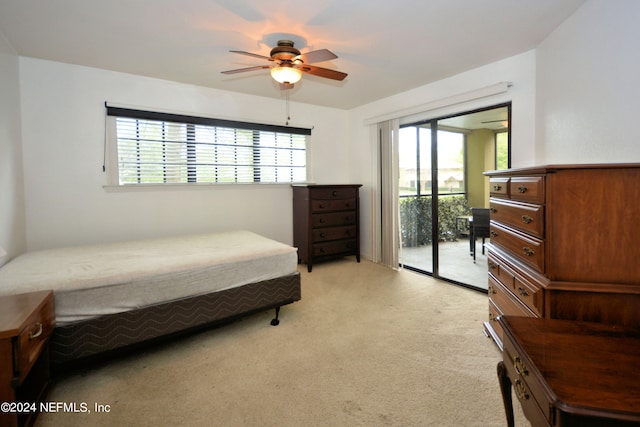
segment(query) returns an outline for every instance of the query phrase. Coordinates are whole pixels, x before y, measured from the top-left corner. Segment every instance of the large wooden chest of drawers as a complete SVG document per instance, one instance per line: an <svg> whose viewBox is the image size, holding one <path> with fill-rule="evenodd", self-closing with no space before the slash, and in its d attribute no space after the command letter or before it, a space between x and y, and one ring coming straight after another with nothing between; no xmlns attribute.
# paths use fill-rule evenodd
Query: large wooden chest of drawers
<svg viewBox="0 0 640 427"><path fill-rule="evenodd" d="M640 214L640 164L603 164L599 165L570 165L546 166L486 172L490 180L490 242L487 246L489 277L489 320L485 325L486 331L502 349L502 331L496 317L505 314L536 317L600 322L630 326L640 326L640 229L637 218Z"/></svg>
<svg viewBox="0 0 640 427"><path fill-rule="evenodd" d="M360 259L359 204L359 184L352 185L293 185L294 246L298 248L298 255L299 261L306 264L310 273L315 261L350 255L355 255L359 263Z"/></svg>

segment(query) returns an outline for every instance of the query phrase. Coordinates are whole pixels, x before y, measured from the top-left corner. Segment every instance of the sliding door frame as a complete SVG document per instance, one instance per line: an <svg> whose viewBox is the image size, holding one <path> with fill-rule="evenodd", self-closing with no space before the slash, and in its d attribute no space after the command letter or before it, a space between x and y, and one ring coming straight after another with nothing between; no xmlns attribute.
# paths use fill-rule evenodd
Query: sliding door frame
<svg viewBox="0 0 640 427"><path fill-rule="evenodd" d="M401 264L401 267L424 274L430 275L441 280L447 281L451 283L486 293L487 291L478 287L449 278L440 276L439 261L439 238L438 229L439 225L438 212L439 208L438 163L438 123L443 120L500 108L507 108L507 124L508 167L511 167L511 149L512 133L511 129L512 117L512 103L511 101L502 103L449 115L426 120L422 120L411 123L403 124L401 127L429 125L431 133L431 178L432 182L431 191L432 202L431 209L432 221L431 219L432 257L432 272L418 268ZM465 141L465 154L464 158L465 178L465 184L468 178L467 163L466 140ZM468 192L468 188L464 191Z"/></svg>

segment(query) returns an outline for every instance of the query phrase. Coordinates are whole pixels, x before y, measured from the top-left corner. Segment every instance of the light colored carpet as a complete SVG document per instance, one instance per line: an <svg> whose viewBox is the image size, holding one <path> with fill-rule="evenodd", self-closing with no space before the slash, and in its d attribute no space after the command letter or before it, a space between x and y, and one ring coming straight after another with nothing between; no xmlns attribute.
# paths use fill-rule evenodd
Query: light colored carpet
<svg viewBox="0 0 640 427"><path fill-rule="evenodd" d="M405 426L505 426L506 422L496 374L496 365L500 358L499 349L482 333L482 323L487 317L487 295L407 271L395 271L367 261L359 263L348 259L315 265L311 274L302 265L302 301L282 308L280 326L269 326L273 311L260 313L223 327L203 332L67 375L57 380L46 400L87 404L92 413L49 413L38 416L37 426ZM515 399L517 426L528 425ZM94 413L95 403L111 406L109 413Z"/></svg>

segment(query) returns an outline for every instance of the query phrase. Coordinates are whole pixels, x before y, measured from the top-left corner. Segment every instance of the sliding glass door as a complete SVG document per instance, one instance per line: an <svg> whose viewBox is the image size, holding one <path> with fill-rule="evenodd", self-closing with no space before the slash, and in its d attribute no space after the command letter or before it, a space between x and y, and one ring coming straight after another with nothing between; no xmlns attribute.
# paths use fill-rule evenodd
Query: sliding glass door
<svg viewBox="0 0 640 427"><path fill-rule="evenodd" d="M509 132L510 104L488 109L451 117L403 125L399 134L399 199L402 248L400 254L400 262L403 266L466 286L482 289L487 289L487 262L482 238L472 239L473 222L472 207L477 213L488 208L489 200L488 181L482 173L487 170L509 167Z"/></svg>
<svg viewBox="0 0 640 427"><path fill-rule="evenodd" d="M401 264L430 273L434 273L431 260L432 242L432 217L431 213L433 200L432 183L431 129L430 123L401 127L399 135L399 196L401 237L403 249L400 254L400 260Z"/></svg>

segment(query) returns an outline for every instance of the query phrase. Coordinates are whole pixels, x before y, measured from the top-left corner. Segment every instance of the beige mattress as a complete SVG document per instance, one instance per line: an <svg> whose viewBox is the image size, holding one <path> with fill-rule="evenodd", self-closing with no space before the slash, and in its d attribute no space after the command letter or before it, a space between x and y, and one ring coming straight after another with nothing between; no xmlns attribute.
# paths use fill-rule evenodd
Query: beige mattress
<svg viewBox="0 0 640 427"><path fill-rule="evenodd" d="M248 231L234 231L97 245L72 247L30 252L19 256L0 268L0 295L20 293L53 288L55 294L56 320L58 325L131 310L156 304L227 289L292 274L297 271L297 249Z"/></svg>

